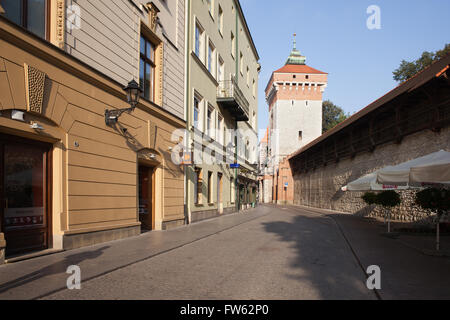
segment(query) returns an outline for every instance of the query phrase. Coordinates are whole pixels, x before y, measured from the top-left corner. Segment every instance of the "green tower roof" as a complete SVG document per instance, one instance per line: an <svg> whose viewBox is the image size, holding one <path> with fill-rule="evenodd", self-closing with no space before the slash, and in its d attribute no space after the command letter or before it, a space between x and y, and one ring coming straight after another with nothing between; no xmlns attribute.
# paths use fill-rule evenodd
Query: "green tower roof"
<svg viewBox="0 0 450 320"><path fill-rule="evenodd" d="M286 62L286 65L305 65L306 61L306 57L301 55L300 51L296 49L296 34L294 34L294 46L289 57Z"/></svg>

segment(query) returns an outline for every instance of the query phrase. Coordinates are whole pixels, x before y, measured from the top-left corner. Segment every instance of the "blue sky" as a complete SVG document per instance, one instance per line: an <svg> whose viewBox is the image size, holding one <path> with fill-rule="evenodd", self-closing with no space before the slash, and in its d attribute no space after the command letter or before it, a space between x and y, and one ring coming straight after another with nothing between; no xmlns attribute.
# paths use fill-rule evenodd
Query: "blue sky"
<svg viewBox="0 0 450 320"><path fill-rule="evenodd" d="M450 43L450 20L448 16L450 9L450 0L429 0L425 1L413 0L347 0L343 1L329 0L316 1L292 0L269 1L265 0L241 0L241 4L258 51L261 58L262 69L259 81L259 129L266 129L268 122L268 109L264 95L264 89L273 71L283 66L292 48L293 32L297 33L297 46L301 53L307 57L306 63L312 67L329 73L329 84L323 99L329 99L349 113L353 114L397 86L392 73L399 65L402 59L413 60L419 57L423 51L435 51L443 48L446 43ZM381 30L369 30L365 24L369 16L366 11L370 5L378 5L381 10Z"/></svg>

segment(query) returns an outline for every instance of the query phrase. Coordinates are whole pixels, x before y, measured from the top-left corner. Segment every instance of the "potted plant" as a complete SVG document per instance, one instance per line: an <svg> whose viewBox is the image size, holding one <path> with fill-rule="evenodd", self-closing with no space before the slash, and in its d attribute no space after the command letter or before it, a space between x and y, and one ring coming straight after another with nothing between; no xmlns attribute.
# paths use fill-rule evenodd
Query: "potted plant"
<svg viewBox="0 0 450 320"><path fill-rule="evenodd" d="M444 189L432 188L428 188L416 193L415 201L417 205L426 210L429 210L436 213L436 250L439 251L440 249L440 225L441 219L443 215L447 214L450 209L450 190Z"/></svg>

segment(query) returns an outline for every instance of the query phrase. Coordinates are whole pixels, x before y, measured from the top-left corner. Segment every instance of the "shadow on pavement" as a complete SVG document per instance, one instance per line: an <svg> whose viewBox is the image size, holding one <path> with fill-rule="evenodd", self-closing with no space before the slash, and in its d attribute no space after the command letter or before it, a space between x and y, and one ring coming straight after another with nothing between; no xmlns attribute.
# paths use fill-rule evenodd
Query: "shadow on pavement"
<svg viewBox="0 0 450 320"><path fill-rule="evenodd" d="M68 267L72 265L78 265L82 262L88 260L92 260L96 259L102 255L104 251L110 248L108 245L93 251L86 252L70 255L64 258L64 260L58 262L44 267L36 271L16 279L10 281L0 285L0 294L7 291L42 278L48 276L56 274L65 273Z"/></svg>
<svg viewBox="0 0 450 320"><path fill-rule="evenodd" d="M289 242L296 252L296 256L291 263L291 267L295 270L294 274L286 275L294 281L309 283L313 289L314 288L319 299L376 299L375 294L366 288L366 277L333 220L325 216L315 216L295 214L289 209L282 212L289 215L293 218L288 222L282 221L264 223L265 231L278 235L281 241Z"/></svg>

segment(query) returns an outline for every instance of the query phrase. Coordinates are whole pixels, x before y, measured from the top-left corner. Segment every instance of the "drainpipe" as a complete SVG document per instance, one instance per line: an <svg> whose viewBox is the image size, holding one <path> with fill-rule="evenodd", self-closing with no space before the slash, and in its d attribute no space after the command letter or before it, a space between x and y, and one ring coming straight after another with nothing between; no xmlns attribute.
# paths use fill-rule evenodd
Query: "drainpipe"
<svg viewBox="0 0 450 320"><path fill-rule="evenodd" d="M236 86L238 86L239 80L239 60L240 58L238 54L239 52L239 19L238 6L235 2L236 11L235 9L236 15L235 19L236 29L236 44L235 48L236 52L235 51L236 63L236 73L235 80ZM240 193L238 181L238 170L236 167L235 171L236 181L236 196L237 210L239 214L240 206ZM238 127L238 122L236 119L235 124L236 131L235 144L235 150L236 164L238 161L238 141L237 137Z"/></svg>
<svg viewBox="0 0 450 320"><path fill-rule="evenodd" d="M185 147L187 151L189 151L190 143L190 122L191 116L189 104L190 100L190 90L189 86L190 82L190 57L189 53L191 41L190 23L191 17L190 18L191 6L191 0L186 0L185 7L185 12L187 12L186 18L185 31L185 73L185 90L186 122L186 136ZM185 195L186 199L185 201L186 205L185 210L185 217L187 217L187 224L191 224L192 219L191 216L191 209L190 205L191 193L189 179L191 171L190 166L185 166ZM193 154L191 154L191 160L192 158Z"/></svg>

